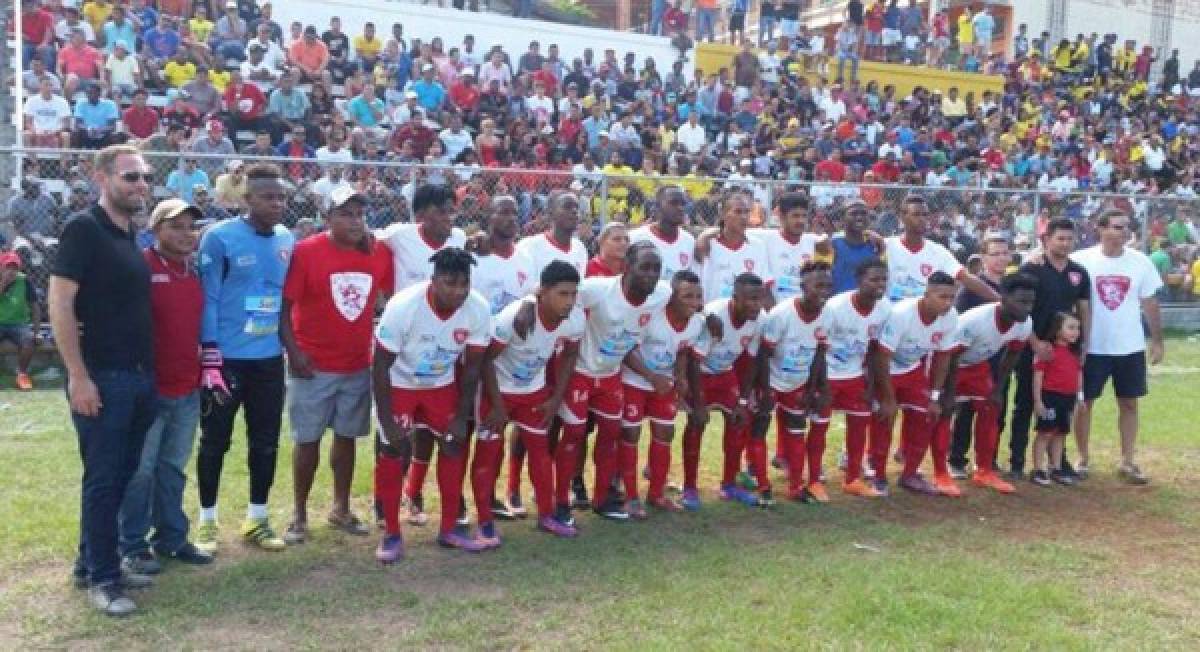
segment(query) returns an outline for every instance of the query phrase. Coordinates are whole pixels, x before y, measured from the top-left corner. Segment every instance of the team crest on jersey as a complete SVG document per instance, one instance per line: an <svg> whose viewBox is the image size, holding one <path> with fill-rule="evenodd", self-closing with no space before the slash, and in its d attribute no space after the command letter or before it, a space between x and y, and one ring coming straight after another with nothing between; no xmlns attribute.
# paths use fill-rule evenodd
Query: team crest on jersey
<svg viewBox="0 0 1200 652"><path fill-rule="evenodd" d="M932 265L923 262L920 266L920 271L923 276L928 277L933 271Z"/></svg>
<svg viewBox="0 0 1200 652"><path fill-rule="evenodd" d="M943 338L943 332L934 332L931 337L931 341L933 345L938 346L941 342Z"/></svg>
<svg viewBox="0 0 1200 652"><path fill-rule="evenodd" d="M290 249L282 248L277 251L279 257L282 262L287 262L290 256Z"/></svg>
<svg viewBox="0 0 1200 652"><path fill-rule="evenodd" d="M333 302L338 311L347 321L354 322L363 314L368 304L374 278L369 274L358 272L343 272L330 275L331 290Z"/></svg>
<svg viewBox="0 0 1200 652"><path fill-rule="evenodd" d="M755 262L749 259L744 260L744 265L747 272L751 272L754 270Z"/></svg>
<svg viewBox="0 0 1200 652"><path fill-rule="evenodd" d="M1077 286L1081 283L1082 279L1082 274L1076 271L1072 271L1068 273L1068 278L1072 286Z"/></svg>
<svg viewBox="0 0 1200 652"><path fill-rule="evenodd" d="M645 327L651 319L651 314L647 313L644 313L639 316L639 327Z"/></svg>
<svg viewBox="0 0 1200 652"><path fill-rule="evenodd" d="M453 336L456 344L460 345L464 344L467 338L468 334L468 330L464 328L458 328L453 331Z"/></svg>
<svg viewBox="0 0 1200 652"><path fill-rule="evenodd" d="M1096 290L1101 302L1110 310L1116 310L1124 301L1131 286L1131 278L1121 275L1102 275L1095 278Z"/></svg>
<svg viewBox="0 0 1200 652"><path fill-rule="evenodd" d="M741 348L746 349L752 340L752 336L742 336L741 341Z"/></svg>
<svg viewBox="0 0 1200 652"><path fill-rule="evenodd" d="M527 280L527 274L523 271L518 271L517 274L518 285L524 286Z"/></svg>

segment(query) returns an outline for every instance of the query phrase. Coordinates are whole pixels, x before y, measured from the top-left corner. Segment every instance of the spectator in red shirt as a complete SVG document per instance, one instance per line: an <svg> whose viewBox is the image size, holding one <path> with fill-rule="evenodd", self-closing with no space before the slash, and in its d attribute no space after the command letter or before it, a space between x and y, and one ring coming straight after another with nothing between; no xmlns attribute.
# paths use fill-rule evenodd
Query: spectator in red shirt
<svg viewBox="0 0 1200 652"><path fill-rule="evenodd" d="M894 152L889 151L886 157L875 162L871 167L871 171L880 182L893 183L899 179L900 172L900 168L897 163L896 156Z"/></svg>
<svg viewBox="0 0 1200 652"><path fill-rule="evenodd" d="M330 457L334 477L333 506L328 518L330 525L354 535L366 536L369 527L350 511L349 500L355 460L356 439L369 434L371 427L371 393L370 360L376 299L391 294L393 282L392 256L388 248L373 238L364 220L368 199L349 185L336 188L330 195L326 232L313 235L296 245L284 286L279 335L286 349L291 378L288 389L290 423L293 434L294 516L284 536L288 543L302 543L308 536L307 501L319 460L320 442L325 430L332 429L334 435Z"/></svg>
<svg viewBox="0 0 1200 652"><path fill-rule="evenodd" d="M688 14L682 10L682 0L677 0L674 5L668 8L664 14L663 19L666 26L666 34L675 34L682 31L686 32L688 25Z"/></svg>
<svg viewBox="0 0 1200 652"><path fill-rule="evenodd" d="M476 124L477 114L481 92L475 82L474 72L467 68L462 71L458 79L450 88L448 92L451 104L461 112L464 118L464 122L470 124Z"/></svg>
<svg viewBox="0 0 1200 652"><path fill-rule="evenodd" d="M558 95L559 81L557 77L554 73L554 62L547 60L543 62L542 68L534 72L530 76L532 81L535 85L539 80L550 95Z"/></svg>
<svg viewBox="0 0 1200 652"><path fill-rule="evenodd" d="M81 81L92 81L102 79L103 58L97 49L87 44L83 32L78 30L72 33L69 44L58 53L57 71L59 76L63 81L64 97L69 98L73 97Z"/></svg>
<svg viewBox="0 0 1200 652"><path fill-rule="evenodd" d="M230 81L223 94L223 102L231 118L230 123L231 131L235 133L242 130L251 130L256 132L269 127L268 122L264 115L267 105L267 99L257 85L244 81L239 70L231 70L230 75Z"/></svg>
<svg viewBox="0 0 1200 652"><path fill-rule="evenodd" d="M160 116L155 108L147 106L148 92L144 89L138 89L133 95L133 101L131 106L122 113L122 121L126 132L132 137L141 140L149 137L158 131L160 123Z"/></svg>
<svg viewBox="0 0 1200 652"><path fill-rule="evenodd" d="M990 146L981 152L981 157L986 164L993 170L998 170L1003 168L1006 162L1006 158L1002 150L994 146Z"/></svg>
<svg viewBox="0 0 1200 652"><path fill-rule="evenodd" d="M404 142L410 142L413 156L419 160L423 160L431 144L437 135L424 121L424 111L420 108L414 108L411 119L394 130L390 138L389 149L395 153L399 153Z"/></svg>
<svg viewBox="0 0 1200 652"><path fill-rule="evenodd" d="M829 158L817 163L814 169L814 177L818 174L823 174L825 179L832 182L839 183L844 181L846 177L846 166L841 160L841 151L835 148L831 153Z"/></svg>
<svg viewBox="0 0 1200 652"><path fill-rule="evenodd" d="M22 65L23 69L29 69L31 61L36 57L43 61L49 70L54 70L56 66L56 57L57 49L54 38L55 17L50 12L40 7L38 0L24 0L22 15L22 44L23 52Z"/></svg>
<svg viewBox="0 0 1200 652"><path fill-rule="evenodd" d="M171 89L167 94L169 103L163 114L163 120L168 123L180 124L187 128L189 133L203 124L203 118L197 109L191 105L187 91L180 89Z"/></svg>

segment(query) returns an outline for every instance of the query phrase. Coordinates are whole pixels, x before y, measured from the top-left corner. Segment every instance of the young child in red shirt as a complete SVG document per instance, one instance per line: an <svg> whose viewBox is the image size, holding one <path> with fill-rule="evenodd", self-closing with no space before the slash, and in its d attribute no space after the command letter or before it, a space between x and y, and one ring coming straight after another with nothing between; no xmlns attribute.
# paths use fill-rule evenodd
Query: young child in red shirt
<svg viewBox="0 0 1200 652"><path fill-rule="evenodd" d="M1053 319L1048 339L1055 344L1050 359L1036 359L1033 366L1033 393L1035 413L1037 417L1036 432L1033 453L1035 470L1030 477L1032 483L1045 487L1054 482L1065 485L1072 485L1076 482L1073 475L1062 472L1058 467L1076 403L1081 400L1082 370L1080 347L1081 324L1078 318L1068 313L1060 312Z"/></svg>

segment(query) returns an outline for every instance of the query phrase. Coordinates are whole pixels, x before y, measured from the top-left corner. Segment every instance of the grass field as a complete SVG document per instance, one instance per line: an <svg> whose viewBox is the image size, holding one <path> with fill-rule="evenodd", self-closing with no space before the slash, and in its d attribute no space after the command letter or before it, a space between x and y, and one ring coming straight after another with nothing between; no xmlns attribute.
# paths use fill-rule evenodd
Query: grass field
<svg viewBox="0 0 1200 652"><path fill-rule="evenodd" d="M1151 399L1144 405L1141 462L1154 481L1146 488L1129 487L1115 480L1116 440L1112 400L1098 408L1093 477L1079 488L1042 489L1023 483L1015 496L1003 497L968 488L961 501L901 494L877 503L850 499L835 491L830 505L783 504L768 513L716 502L714 492L720 449L715 427L705 439L705 507L700 514L654 515L645 523L614 524L583 515L581 539L562 542L533 531L531 521L501 524L506 543L501 551L475 556L441 550L432 543L436 523L407 530L409 557L399 566L383 570L371 559L376 538L358 539L317 528L313 541L279 554L246 549L234 539L245 505L244 439L236 442L226 464L221 509L223 544L217 564L202 569L168 566L155 588L136 595L144 612L120 622L95 614L68 581L78 524L80 464L61 392L0 393L0 478L0 648L169 649L425 649L751 649L1199 649L1200 638L1200 492L1193 476L1200 461L1196 405L1200 405L1200 343L1170 340L1167 364L1154 370ZM290 444L284 442L272 503L273 522L282 531L291 510ZM363 441L355 484L356 510L368 514L371 479L368 442ZM315 491L314 522L323 515L329 495L329 472L323 468ZM831 466L843 436L839 425L832 433L826 463ZM186 497L189 515L197 511L193 481Z"/></svg>

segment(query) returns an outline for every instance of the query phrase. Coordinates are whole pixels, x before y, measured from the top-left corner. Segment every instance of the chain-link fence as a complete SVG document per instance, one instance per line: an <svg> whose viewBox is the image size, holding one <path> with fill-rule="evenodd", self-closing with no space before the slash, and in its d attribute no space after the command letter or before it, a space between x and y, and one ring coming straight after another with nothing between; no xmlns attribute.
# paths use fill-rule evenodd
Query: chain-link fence
<svg viewBox="0 0 1200 652"><path fill-rule="evenodd" d="M801 190L811 198L809 231L831 234L842 229L842 208L855 199L863 201L872 211L872 228L885 236L900 232L902 200L913 192L925 197L930 207L929 235L947 246L966 263L987 234L1003 234L1018 252L1036 245L1037 233L1054 217L1068 217L1079 225L1081 247L1096 243L1095 219L1104 208L1116 207L1135 217L1135 245L1152 254L1169 287L1163 298L1192 301L1193 264L1198 262L1194 199L1184 197L935 186L874 185L756 179L751 172L719 173L698 169L684 178L634 173L627 167L576 167L565 170L481 167L477 165L428 165L385 160L330 160L148 151L144 154L155 172L154 199L177 196L196 204L211 222L234 217L245 212L244 166L260 161L280 165L292 186L283 222L301 236L320 230L323 205L335 187L351 184L370 198L366 218L373 229L411 220L410 203L416 186L424 182L450 185L458 198L456 224L470 232L484 227L490 198L507 193L517 198L522 229L528 234L546 229L549 199L556 190L572 190L580 196L580 237L594 250L594 239L605 222L618 221L636 225L653 217L655 192L664 184L679 184L688 196L691 227L696 232L719 224L724 197L737 188L754 197L751 225L772 226L778 219L772 208L784 193ZM44 293L47 269L64 218L96 198L98 191L92 179L92 151L0 149L0 156L10 157L23 176L11 180L0 221L2 249L19 251L30 279ZM139 236L148 247L152 238L144 232Z"/></svg>

